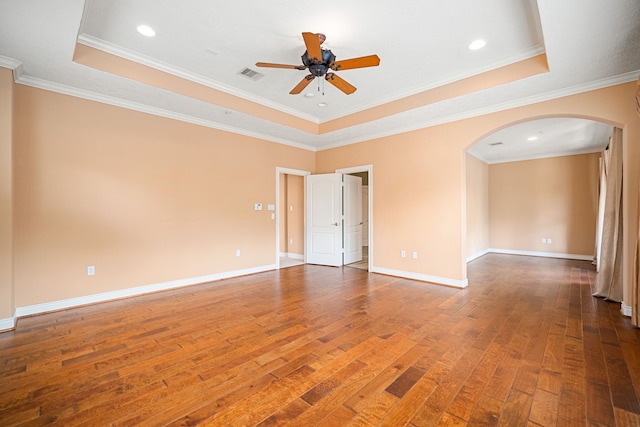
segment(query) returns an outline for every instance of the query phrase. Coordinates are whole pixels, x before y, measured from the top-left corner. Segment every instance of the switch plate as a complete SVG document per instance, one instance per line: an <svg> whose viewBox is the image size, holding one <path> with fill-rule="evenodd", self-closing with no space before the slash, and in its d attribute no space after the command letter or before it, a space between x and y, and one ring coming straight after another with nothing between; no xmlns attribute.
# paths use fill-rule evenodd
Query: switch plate
<svg viewBox="0 0 640 427"><path fill-rule="evenodd" d="M88 266L87 269L87 274L88 276L92 276L95 275L95 266Z"/></svg>
<svg viewBox="0 0 640 427"><path fill-rule="evenodd" d="M418 254L417 251L413 251L412 256L413 259L417 259L418 258Z"/></svg>
<svg viewBox="0 0 640 427"><path fill-rule="evenodd" d="M271 215L271 219L274 220L275 218L275 213L272 213Z"/></svg>
<svg viewBox="0 0 640 427"><path fill-rule="evenodd" d="M550 238L548 238L547 241L548 244L551 244L552 243L552 239Z"/></svg>
<svg viewBox="0 0 640 427"><path fill-rule="evenodd" d="M544 238L542 238L541 241L542 244L546 244L546 239Z"/></svg>
<svg viewBox="0 0 640 427"><path fill-rule="evenodd" d="M401 252L401 257L404 258L406 257L406 253L403 249Z"/></svg>
<svg viewBox="0 0 640 427"><path fill-rule="evenodd" d="M275 205L273 204L268 204L267 209L267 210L272 211L276 210L275 209Z"/></svg>
<svg viewBox="0 0 640 427"><path fill-rule="evenodd" d="M236 256L239 257L241 253L240 249L237 249L236 252Z"/></svg>

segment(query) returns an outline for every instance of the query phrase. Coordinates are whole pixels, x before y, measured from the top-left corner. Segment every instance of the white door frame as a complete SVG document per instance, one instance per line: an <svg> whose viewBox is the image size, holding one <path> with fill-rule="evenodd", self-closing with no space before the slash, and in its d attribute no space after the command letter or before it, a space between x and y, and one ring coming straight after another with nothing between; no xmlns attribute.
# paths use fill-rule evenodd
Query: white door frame
<svg viewBox="0 0 640 427"><path fill-rule="evenodd" d="M276 269L280 269L280 214L281 216L280 207L280 175L284 174L302 176L310 175L312 172L307 171L292 169L281 167L276 167L276 185L275 210L276 236L275 238L276 242L275 249ZM306 242L303 242L303 248L305 248ZM306 223L305 225L305 231L306 229Z"/></svg>
<svg viewBox="0 0 640 427"><path fill-rule="evenodd" d="M335 172L345 174L349 174L361 172L368 172L368 190L369 188L368 197L369 195L368 204L368 218L369 222L368 239L369 246L368 263L368 272L374 272L373 261L374 258L373 235L373 165L366 165L344 168L336 169Z"/></svg>

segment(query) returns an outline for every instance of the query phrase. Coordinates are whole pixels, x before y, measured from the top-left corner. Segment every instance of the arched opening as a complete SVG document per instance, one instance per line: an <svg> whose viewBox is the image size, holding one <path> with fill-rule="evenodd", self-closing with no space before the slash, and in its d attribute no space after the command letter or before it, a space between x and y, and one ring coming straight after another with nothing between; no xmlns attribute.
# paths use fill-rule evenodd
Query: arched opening
<svg viewBox="0 0 640 427"><path fill-rule="evenodd" d="M490 252L577 259L593 259L599 206L598 193L599 158L613 132L614 125L590 118L553 116L531 118L507 124L482 136L467 148L465 155L466 187L466 259L470 261Z"/></svg>

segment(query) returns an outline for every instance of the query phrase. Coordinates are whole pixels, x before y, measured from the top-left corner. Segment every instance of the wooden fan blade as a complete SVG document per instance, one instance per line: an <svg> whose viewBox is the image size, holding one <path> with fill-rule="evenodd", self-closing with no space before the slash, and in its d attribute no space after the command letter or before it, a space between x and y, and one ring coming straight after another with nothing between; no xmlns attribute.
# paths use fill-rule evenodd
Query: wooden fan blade
<svg viewBox="0 0 640 427"><path fill-rule="evenodd" d="M303 32L302 34L306 47L309 57L312 61L317 62L322 62L322 53L320 44L320 40L317 34L309 32Z"/></svg>
<svg viewBox="0 0 640 427"><path fill-rule="evenodd" d="M337 70L343 70L376 66L380 65L380 58L376 55L370 55L356 58L348 59L340 61L336 61L331 67L332 69Z"/></svg>
<svg viewBox="0 0 640 427"><path fill-rule="evenodd" d="M298 94L302 92L310 83L310 82L314 80L316 78L312 74L308 74L295 88L291 90L290 94Z"/></svg>
<svg viewBox="0 0 640 427"><path fill-rule="evenodd" d="M358 89L334 73L328 73L325 75L325 79L347 95L354 93Z"/></svg>
<svg viewBox="0 0 640 427"><path fill-rule="evenodd" d="M262 62L257 62L255 65L259 67L276 68L297 69L304 69L304 67L302 66L283 64L268 63Z"/></svg>

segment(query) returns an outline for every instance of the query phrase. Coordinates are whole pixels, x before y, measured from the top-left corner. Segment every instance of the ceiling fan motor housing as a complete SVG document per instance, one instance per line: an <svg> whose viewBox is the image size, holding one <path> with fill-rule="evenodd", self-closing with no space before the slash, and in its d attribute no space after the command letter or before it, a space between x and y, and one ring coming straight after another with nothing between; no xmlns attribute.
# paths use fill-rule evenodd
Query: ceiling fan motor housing
<svg viewBox="0 0 640 427"><path fill-rule="evenodd" d="M305 51L301 58L304 65L308 67L311 74L317 77L324 76L331 67L331 65L335 62L336 56L329 50L322 49L322 61L320 62L309 57L308 51Z"/></svg>

